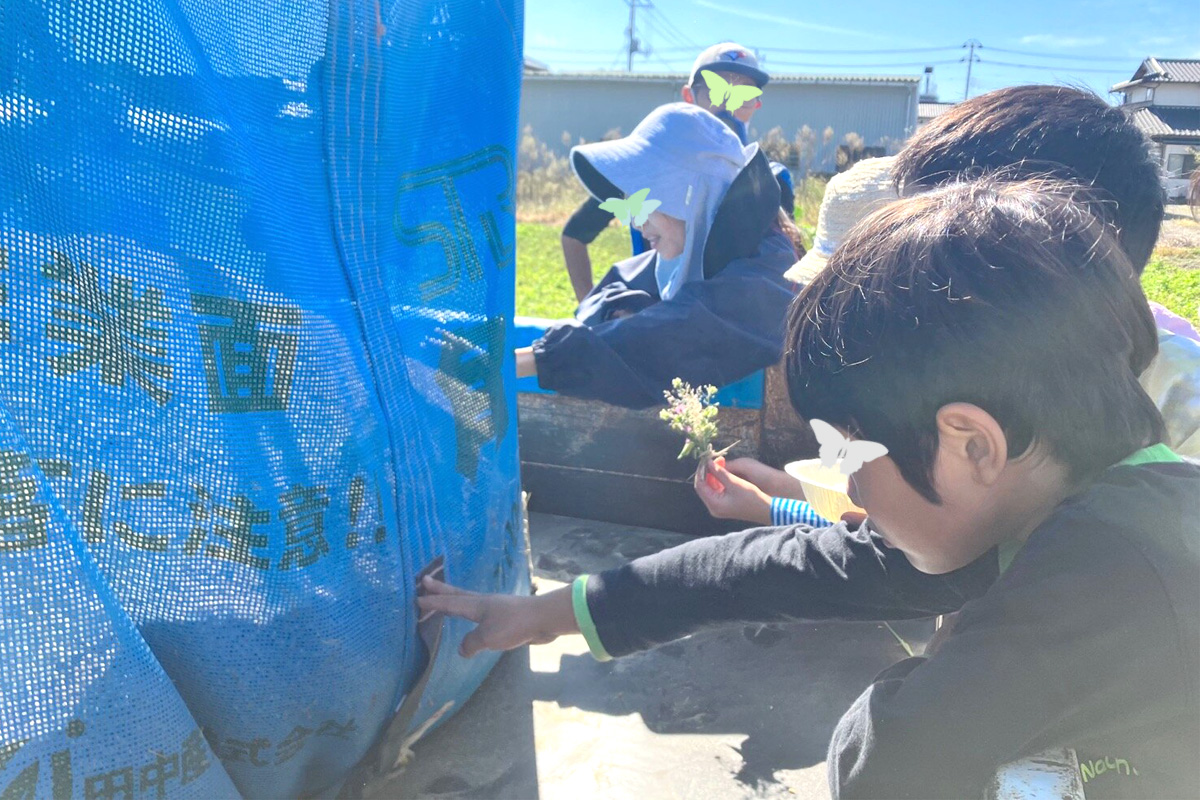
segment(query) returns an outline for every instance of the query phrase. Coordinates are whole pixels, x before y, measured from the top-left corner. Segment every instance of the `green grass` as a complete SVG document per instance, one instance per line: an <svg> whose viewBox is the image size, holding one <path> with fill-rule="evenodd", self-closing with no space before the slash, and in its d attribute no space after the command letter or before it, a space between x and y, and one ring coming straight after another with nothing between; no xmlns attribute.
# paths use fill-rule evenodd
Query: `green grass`
<svg viewBox="0 0 1200 800"><path fill-rule="evenodd" d="M560 242L561 226L533 223L517 223L517 267L516 308L519 315L550 318L570 317L577 305L565 269ZM1200 327L1200 248L1162 248L1157 250L1143 276L1143 286L1148 298L1187 318L1194 326ZM630 256L630 246L627 228L610 225L590 247L595 280L601 278L611 265Z"/></svg>
<svg viewBox="0 0 1200 800"><path fill-rule="evenodd" d="M562 222L547 224L546 219L564 220L583 197L570 196L563 208L527 203L521 208L517 230L516 310L518 315L548 318L565 318L573 314L577 304L567 275L560 242ZM593 268L594 280L599 280L613 264L630 256L631 252L628 229L611 224L589 247ZM800 183L796 196L796 222L805 235L806 244L810 244L826 183L826 179L814 177Z"/></svg>
<svg viewBox="0 0 1200 800"><path fill-rule="evenodd" d="M1143 275L1142 284L1148 299L1162 304L1172 311L1186 318L1194 326L1200 329L1200 248L1162 248L1156 251Z"/></svg>
<svg viewBox="0 0 1200 800"><path fill-rule="evenodd" d="M577 305L570 285L560 244L561 226L530 223L517 223L517 238L516 311L518 315L548 318L564 318L572 315ZM599 280L614 263L630 256L631 250L628 229L611 225L589 247L593 268L594 279Z"/></svg>

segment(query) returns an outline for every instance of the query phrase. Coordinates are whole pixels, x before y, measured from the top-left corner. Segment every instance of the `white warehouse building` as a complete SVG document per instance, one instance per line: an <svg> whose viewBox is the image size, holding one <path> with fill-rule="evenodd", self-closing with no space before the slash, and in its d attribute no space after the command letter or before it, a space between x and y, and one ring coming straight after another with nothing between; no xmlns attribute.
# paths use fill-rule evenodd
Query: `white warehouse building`
<svg viewBox="0 0 1200 800"><path fill-rule="evenodd" d="M762 96L763 106L753 117L750 134L755 140L777 126L790 142L805 125L814 132L815 144L809 166L813 172L836 172L837 150L849 133L861 137L862 156L891 154L917 129L919 77L773 75ZM680 100L680 90L688 78L684 73L549 72L538 68L542 65L528 64L523 80L520 111L520 129L531 128L534 136L561 154L581 139L594 142L617 130L626 135L655 106Z"/></svg>

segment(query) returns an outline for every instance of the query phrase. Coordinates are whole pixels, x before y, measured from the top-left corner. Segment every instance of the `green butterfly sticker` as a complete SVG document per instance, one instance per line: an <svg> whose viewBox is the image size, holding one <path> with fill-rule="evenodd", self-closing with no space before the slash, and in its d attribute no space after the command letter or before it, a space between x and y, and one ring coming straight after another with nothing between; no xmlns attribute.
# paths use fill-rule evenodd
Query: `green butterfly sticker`
<svg viewBox="0 0 1200 800"><path fill-rule="evenodd" d="M732 85L717 74L708 70L702 70L701 74L709 89L713 107L718 108L725 103L726 110L730 112L735 111L745 103L763 94L762 89L754 86Z"/></svg>
<svg viewBox="0 0 1200 800"><path fill-rule="evenodd" d="M660 201L647 199L649 188L639 191L625 199L619 198L608 198L600 204L600 208L614 214L619 222L628 225L644 225L649 215L661 205Z"/></svg>

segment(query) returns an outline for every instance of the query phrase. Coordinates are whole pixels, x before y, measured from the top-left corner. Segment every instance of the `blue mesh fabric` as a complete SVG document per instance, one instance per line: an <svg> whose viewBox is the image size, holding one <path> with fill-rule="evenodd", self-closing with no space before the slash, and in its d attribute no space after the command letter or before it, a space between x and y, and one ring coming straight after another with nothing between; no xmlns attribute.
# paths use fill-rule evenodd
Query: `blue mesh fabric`
<svg viewBox="0 0 1200 800"><path fill-rule="evenodd" d="M333 792L390 719L425 658L415 631L413 575L436 556L445 555L449 580L477 590L524 591L513 367L506 346L514 299L513 155L521 63L520 0L2 0L0 43L0 798L280 797ZM471 694L495 661L454 656L467 625L452 622L416 721Z"/></svg>

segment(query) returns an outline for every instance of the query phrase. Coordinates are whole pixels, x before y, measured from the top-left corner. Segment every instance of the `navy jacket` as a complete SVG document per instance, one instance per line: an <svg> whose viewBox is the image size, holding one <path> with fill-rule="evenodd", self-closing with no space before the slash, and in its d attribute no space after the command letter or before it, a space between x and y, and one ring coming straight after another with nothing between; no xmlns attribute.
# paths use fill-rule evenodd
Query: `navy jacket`
<svg viewBox="0 0 1200 800"><path fill-rule="evenodd" d="M853 531L844 522L821 530L802 525L702 538L586 579L587 604L603 648L614 657L643 650L722 623L794 620L900 620L959 611L959 617L935 655L905 659L885 670L847 711L833 733L827 763L834 798L981 798L1000 765L1064 746L1076 750L1088 800L1196 797L1200 781L1200 627L1200 465L1185 462L1113 466L1082 492L1063 502L1031 535L1002 575L995 547L971 565L940 576L922 573L873 531L870 521Z"/></svg>
<svg viewBox="0 0 1200 800"><path fill-rule="evenodd" d="M661 300L654 275L656 253L650 251L618 263L581 303L574 319L554 324L533 346L541 388L632 408L649 407L663 402L663 394L676 376L694 385L726 385L780 360L786 311L794 293L782 274L798 258L788 237L775 225L780 191L767 162L760 152L740 174L723 199L704 249L704 279L685 284L671 300ZM618 318L618 311L632 315Z"/></svg>

